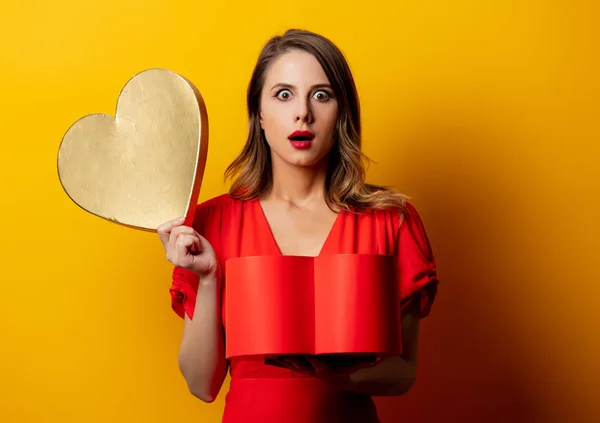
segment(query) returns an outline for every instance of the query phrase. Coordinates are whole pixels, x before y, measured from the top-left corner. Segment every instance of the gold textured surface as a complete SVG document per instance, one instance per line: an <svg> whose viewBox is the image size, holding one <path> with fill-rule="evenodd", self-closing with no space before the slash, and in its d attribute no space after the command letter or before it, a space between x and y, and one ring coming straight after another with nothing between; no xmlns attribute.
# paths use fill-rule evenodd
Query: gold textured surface
<svg viewBox="0 0 600 423"><path fill-rule="evenodd" d="M136 75L128 81L119 95L115 117L104 114L92 114L77 120L64 135L58 154L58 175L64 190L73 201L87 212L110 221L138 229L154 231L163 222L185 215L187 225L193 219L205 166L208 143L208 120L205 106L199 91L190 81L171 71L151 68Z"/></svg>

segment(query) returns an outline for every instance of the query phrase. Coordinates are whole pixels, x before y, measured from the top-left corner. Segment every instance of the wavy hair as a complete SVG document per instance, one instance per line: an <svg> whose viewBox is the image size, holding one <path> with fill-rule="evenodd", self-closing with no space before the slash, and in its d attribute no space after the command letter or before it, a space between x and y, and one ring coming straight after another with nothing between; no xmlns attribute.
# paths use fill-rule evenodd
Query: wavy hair
<svg viewBox="0 0 600 423"><path fill-rule="evenodd" d="M404 210L407 196L395 192L389 188L365 183L365 162L370 160L361 150L361 128L359 98L350 68L342 52L328 39L318 34L306 30L291 29L282 34L269 39L261 51L251 77L247 91L247 107L249 124L247 140L241 152L228 167L225 172L225 180L233 180L228 194L237 199L246 200L258 198L270 189L272 182L271 153L260 125L260 100L269 65L280 56L291 51L302 51L313 55L321 65L331 85L338 102L338 114L334 137L334 144L328 155L328 165L326 179L326 202L330 208L349 211L350 207L358 211L393 208Z"/></svg>

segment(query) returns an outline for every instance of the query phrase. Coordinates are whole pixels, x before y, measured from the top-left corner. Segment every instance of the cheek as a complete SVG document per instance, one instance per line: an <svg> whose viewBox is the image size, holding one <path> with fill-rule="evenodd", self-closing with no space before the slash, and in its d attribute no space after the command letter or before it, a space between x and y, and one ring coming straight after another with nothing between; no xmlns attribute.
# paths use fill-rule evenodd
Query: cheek
<svg viewBox="0 0 600 423"><path fill-rule="evenodd" d="M339 111L337 103L332 103L334 104L329 104L325 105L321 110L321 114L323 121L327 122L327 126L335 126Z"/></svg>
<svg viewBox="0 0 600 423"><path fill-rule="evenodd" d="M263 128L267 134L278 135L278 133L285 130L283 123L284 111L282 107L270 107L266 106L268 107L263 108L262 115L262 124Z"/></svg>
<svg viewBox="0 0 600 423"><path fill-rule="evenodd" d="M332 133L335 132L336 124L337 124L338 114L337 108L333 108L335 109L328 111L327 116L326 122L327 131Z"/></svg>

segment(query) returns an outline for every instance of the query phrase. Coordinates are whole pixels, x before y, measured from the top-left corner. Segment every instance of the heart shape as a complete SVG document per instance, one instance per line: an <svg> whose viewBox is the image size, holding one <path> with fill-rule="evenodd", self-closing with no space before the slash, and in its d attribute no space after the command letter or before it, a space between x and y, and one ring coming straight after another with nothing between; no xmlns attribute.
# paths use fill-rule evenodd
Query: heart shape
<svg viewBox="0 0 600 423"><path fill-rule="evenodd" d="M265 256L234 258L226 262L225 322L227 333L226 357L264 355L268 360L284 355L322 355L329 358L336 357L348 365L361 357L372 358L401 354L401 334L399 277L394 255L340 254L314 257L294 256ZM247 275L262 275L258 279Z"/></svg>
<svg viewBox="0 0 600 423"><path fill-rule="evenodd" d="M184 224L190 225L194 216L205 166L208 144L208 120L205 104L197 88L184 77L166 69L150 69L137 74L126 83L118 98L115 117L104 114L91 114L76 121L64 135L58 151L58 173L63 189L76 204L89 213L113 222L137 229L155 231L160 224L180 216L186 216Z"/></svg>

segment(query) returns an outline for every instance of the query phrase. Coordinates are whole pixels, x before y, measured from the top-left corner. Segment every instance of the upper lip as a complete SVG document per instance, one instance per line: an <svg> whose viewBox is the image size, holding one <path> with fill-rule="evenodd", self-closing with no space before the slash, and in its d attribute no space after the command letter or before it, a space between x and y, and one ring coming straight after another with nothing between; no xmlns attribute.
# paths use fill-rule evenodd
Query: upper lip
<svg viewBox="0 0 600 423"><path fill-rule="evenodd" d="M312 140L314 139L314 135L312 132L308 131L302 131L298 130L289 135L288 139L301 138L307 140Z"/></svg>

